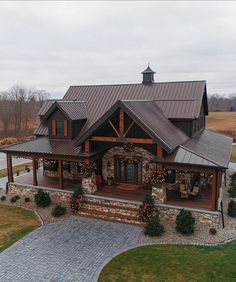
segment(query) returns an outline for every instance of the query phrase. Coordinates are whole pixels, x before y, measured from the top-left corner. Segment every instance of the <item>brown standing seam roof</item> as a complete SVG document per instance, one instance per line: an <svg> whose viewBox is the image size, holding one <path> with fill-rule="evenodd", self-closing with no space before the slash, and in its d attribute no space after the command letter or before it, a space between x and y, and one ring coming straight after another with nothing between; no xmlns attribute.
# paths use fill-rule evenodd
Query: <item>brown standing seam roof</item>
<svg viewBox="0 0 236 282"><path fill-rule="evenodd" d="M178 82L156 83L150 85L136 84L106 85L76 86L71 86L66 93L63 100L72 100L85 101L87 109L88 119L79 135L82 136L91 126L119 100L172 100L193 99L194 107L194 112L188 117L199 116L203 96L206 85L206 81L187 81L185 82ZM190 111L185 108L185 104L180 103L178 113L181 117L184 111Z"/></svg>
<svg viewBox="0 0 236 282"><path fill-rule="evenodd" d="M44 117L51 115L52 112L57 108L61 109L69 118L69 119L74 120L86 119L87 118L86 103L83 101L65 101L59 100L61 101L55 101L48 110Z"/></svg>
<svg viewBox="0 0 236 282"><path fill-rule="evenodd" d="M178 147L173 153L166 157L163 161L171 163L178 163L190 165L199 165L217 167L223 168L227 168L230 158L231 154L232 142L232 138L222 134L217 133L204 129L195 136L191 138L186 142Z"/></svg>
<svg viewBox="0 0 236 282"><path fill-rule="evenodd" d="M143 125L143 128L147 128L161 143L164 143L164 147L168 147L167 151L172 151L179 145L183 143L188 140L188 137L179 129L170 122L163 114L161 110L158 106L154 101L121 101L129 110L133 114L136 116Z"/></svg>
<svg viewBox="0 0 236 282"><path fill-rule="evenodd" d="M60 140L50 139L46 137L42 137L44 138L39 138L22 143L8 146L2 149L5 152L17 152L43 154L59 155L72 156L76 156L79 154L81 147L76 147L73 141L66 140Z"/></svg>

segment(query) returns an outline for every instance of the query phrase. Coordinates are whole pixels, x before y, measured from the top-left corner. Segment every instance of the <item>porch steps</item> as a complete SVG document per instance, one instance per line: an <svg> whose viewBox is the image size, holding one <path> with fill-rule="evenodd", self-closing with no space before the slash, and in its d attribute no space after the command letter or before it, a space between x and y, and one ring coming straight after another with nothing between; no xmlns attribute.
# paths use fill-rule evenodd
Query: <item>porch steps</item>
<svg viewBox="0 0 236 282"><path fill-rule="evenodd" d="M96 200L98 199L90 199L86 198L83 203L82 207L78 213L78 215L82 216L89 217L106 220L111 221L115 221L123 223L138 225L143 227L145 224L140 220L139 211L139 206L138 204L126 203L114 200L115 201L113 201L102 199Z"/></svg>

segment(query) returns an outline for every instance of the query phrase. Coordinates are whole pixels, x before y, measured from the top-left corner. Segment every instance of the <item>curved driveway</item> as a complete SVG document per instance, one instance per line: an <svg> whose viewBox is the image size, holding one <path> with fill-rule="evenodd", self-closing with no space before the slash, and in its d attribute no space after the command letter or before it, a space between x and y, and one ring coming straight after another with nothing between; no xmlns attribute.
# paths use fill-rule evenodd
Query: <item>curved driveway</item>
<svg viewBox="0 0 236 282"><path fill-rule="evenodd" d="M76 216L72 216L63 221L46 225L34 231L22 239L0 254L0 282L11 281L23 282L32 281L54 281L79 281L88 282L96 281L100 270L106 261L125 249L137 246L139 235L142 229L135 226L92 219L84 218L80 218Z"/></svg>

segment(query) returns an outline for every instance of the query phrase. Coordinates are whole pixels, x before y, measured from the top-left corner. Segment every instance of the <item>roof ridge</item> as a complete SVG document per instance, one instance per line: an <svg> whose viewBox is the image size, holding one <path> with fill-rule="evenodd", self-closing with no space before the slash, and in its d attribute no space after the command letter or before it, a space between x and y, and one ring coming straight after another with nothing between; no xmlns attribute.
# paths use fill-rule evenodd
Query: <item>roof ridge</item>
<svg viewBox="0 0 236 282"><path fill-rule="evenodd" d="M182 81L172 81L156 82L152 83L151 85L147 85L140 83L120 83L104 84L98 84L82 85L71 85L68 87L95 87L110 86L114 86L131 85L138 85L146 87L148 87L152 86L152 84L157 85L157 84L161 84L178 83L183 83L200 82L206 82L206 80L186 80Z"/></svg>

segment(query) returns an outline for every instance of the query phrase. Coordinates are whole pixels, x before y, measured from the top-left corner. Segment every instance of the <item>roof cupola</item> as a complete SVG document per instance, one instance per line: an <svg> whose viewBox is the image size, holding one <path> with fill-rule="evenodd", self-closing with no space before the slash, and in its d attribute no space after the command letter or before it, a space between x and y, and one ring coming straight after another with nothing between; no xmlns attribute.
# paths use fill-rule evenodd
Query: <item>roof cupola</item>
<svg viewBox="0 0 236 282"><path fill-rule="evenodd" d="M155 72L151 69L149 65L148 66L142 73L143 75L143 79L142 84L150 84L154 83L154 76Z"/></svg>

